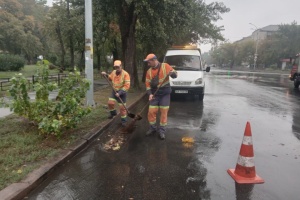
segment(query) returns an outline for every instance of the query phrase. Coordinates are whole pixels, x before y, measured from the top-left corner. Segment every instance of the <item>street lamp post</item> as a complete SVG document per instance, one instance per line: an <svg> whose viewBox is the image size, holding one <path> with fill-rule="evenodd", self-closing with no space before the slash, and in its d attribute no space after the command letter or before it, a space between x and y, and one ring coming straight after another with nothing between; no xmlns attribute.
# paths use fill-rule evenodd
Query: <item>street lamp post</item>
<svg viewBox="0 0 300 200"><path fill-rule="evenodd" d="M254 61L254 71L256 67L257 56L258 56L257 52L258 46L258 34L257 30L259 30L256 25L255 25L251 23L248 24L255 26L253 27L255 27L256 35L256 44L255 48Z"/></svg>

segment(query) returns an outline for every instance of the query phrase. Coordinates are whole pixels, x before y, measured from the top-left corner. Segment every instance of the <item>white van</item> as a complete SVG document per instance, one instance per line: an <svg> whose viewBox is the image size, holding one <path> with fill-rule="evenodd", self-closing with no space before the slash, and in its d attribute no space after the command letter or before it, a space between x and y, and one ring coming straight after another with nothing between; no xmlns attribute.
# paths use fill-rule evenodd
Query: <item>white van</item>
<svg viewBox="0 0 300 200"><path fill-rule="evenodd" d="M211 68L207 66L205 70L202 60L201 53L200 49L194 46L176 46L168 49L165 55L163 62L167 63L173 67L178 73L177 79L172 79L170 76L170 83L172 90L172 94L191 95L198 95L200 101L202 101L204 97L205 86L204 77L204 71L209 72Z"/></svg>

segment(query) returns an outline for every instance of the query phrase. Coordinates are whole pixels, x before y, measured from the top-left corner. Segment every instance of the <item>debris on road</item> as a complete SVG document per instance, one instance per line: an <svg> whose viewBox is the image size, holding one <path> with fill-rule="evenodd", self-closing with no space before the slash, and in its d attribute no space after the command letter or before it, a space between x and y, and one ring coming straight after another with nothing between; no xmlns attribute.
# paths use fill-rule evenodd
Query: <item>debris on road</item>
<svg viewBox="0 0 300 200"><path fill-rule="evenodd" d="M103 145L103 149L107 151L107 150L111 150L116 151L120 150L122 144L124 143L125 139L122 135L118 135L112 138Z"/></svg>
<svg viewBox="0 0 300 200"><path fill-rule="evenodd" d="M182 140L183 143L194 143L194 139L191 137L183 137Z"/></svg>

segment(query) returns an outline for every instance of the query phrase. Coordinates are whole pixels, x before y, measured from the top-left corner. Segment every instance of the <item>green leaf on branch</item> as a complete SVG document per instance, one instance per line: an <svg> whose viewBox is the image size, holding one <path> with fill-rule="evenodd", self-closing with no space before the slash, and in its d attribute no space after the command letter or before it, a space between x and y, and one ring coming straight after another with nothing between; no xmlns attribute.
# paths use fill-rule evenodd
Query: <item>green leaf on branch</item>
<svg viewBox="0 0 300 200"><path fill-rule="evenodd" d="M31 101L28 94L31 89L26 78L21 75L17 77L12 78L12 85L9 91L13 101L10 108L17 114L27 118L35 124L37 124L41 134L51 134L60 137L66 129L72 128L76 127L83 117L91 111L91 108L82 106L85 94L89 88L90 84L87 79L82 77L79 72L70 73L68 77L64 79L59 87L49 79L49 70L47 66L43 66L39 73L37 75L38 77L33 88L36 93L35 101ZM59 91L56 100L49 99L49 93L56 89Z"/></svg>

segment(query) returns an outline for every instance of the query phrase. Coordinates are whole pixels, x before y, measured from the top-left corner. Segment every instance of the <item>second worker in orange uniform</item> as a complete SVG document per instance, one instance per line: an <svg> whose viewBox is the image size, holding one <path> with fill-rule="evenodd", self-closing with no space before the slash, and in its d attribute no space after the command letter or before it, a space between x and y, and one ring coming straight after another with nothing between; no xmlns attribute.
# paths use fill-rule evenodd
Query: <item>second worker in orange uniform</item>
<svg viewBox="0 0 300 200"><path fill-rule="evenodd" d="M126 104L127 92L129 90L130 86L130 75L123 69L122 68L122 64L120 60L115 60L114 63L114 70L108 76L105 71L101 74L107 76L112 83L114 89L108 101L108 106L110 113L109 117L107 118L111 119L118 114L115 108L115 104L118 103L120 108L121 120L122 125L125 126L127 121L127 113L125 108L122 104L119 98L121 98L124 104Z"/></svg>
<svg viewBox="0 0 300 200"><path fill-rule="evenodd" d="M167 63L160 63L157 58L154 54L149 54L144 60L150 68L146 74L146 89L149 96L150 106L149 104L148 119L151 128L147 131L146 136L152 135L157 131L160 139L164 140L166 131L168 111L169 110L171 89L169 81L169 75L173 78L177 78L177 72ZM159 127L156 123L156 119L158 111L161 113ZM155 92L155 97L154 95Z"/></svg>

